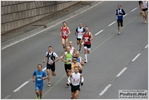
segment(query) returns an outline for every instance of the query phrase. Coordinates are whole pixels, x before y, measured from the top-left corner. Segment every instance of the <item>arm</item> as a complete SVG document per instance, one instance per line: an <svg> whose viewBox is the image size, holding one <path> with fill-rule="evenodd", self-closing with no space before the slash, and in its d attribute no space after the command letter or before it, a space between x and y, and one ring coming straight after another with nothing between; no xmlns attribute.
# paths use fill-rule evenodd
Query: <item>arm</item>
<svg viewBox="0 0 149 100"><path fill-rule="evenodd" d="M62 35L62 28L61 26L60 33L60 38Z"/></svg>
<svg viewBox="0 0 149 100"><path fill-rule="evenodd" d="M34 83L35 79L35 70L32 77L32 80Z"/></svg>
<svg viewBox="0 0 149 100"><path fill-rule="evenodd" d="M118 15L117 9L116 11L116 15Z"/></svg>
<svg viewBox="0 0 149 100"><path fill-rule="evenodd" d="M69 27L67 27L68 29L68 34L69 36L71 32L70 31Z"/></svg>
<svg viewBox="0 0 149 100"><path fill-rule="evenodd" d="M43 62L44 64L46 62L47 58L47 56L45 56Z"/></svg>
<svg viewBox="0 0 149 100"><path fill-rule="evenodd" d="M83 70L81 64L79 63L77 63L79 68L79 70Z"/></svg>
<svg viewBox="0 0 149 100"><path fill-rule="evenodd" d="M125 15L125 12L122 8L123 15Z"/></svg>
<svg viewBox="0 0 149 100"><path fill-rule="evenodd" d="M81 65L84 66L84 60L81 56Z"/></svg>
<svg viewBox="0 0 149 100"><path fill-rule="evenodd" d="M66 61L64 55L65 57L65 51L64 54L63 54L61 59L65 64Z"/></svg>
<svg viewBox="0 0 149 100"><path fill-rule="evenodd" d="M77 37L77 27L76 30L74 33Z"/></svg>
<svg viewBox="0 0 149 100"><path fill-rule="evenodd" d="M47 74L44 72L42 80L43 79L44 80L48 78Z"/></svg>
<svg viewBox="0 0 149 100"><path fill-rule="evenodd" d="M90 31L90 36L91 36L90 40L93 40L93 36L91 32Z"/></svg>

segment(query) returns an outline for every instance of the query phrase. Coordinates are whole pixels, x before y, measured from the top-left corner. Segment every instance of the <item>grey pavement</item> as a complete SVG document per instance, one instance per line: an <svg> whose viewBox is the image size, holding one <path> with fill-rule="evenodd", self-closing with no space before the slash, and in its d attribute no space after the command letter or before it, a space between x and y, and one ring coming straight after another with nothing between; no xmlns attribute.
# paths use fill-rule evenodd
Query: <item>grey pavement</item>
<svg viewBox="0 0 149 100"><path fill-rule="evenodd" d="M78 49L75 36L73 33L80 22L83 22L84 26L88 26L93 35L100 31L100 30L105 29L99 35L95 36L92 42L92 48L91 53L88 57L89 61L83 68L83 75L85 79L84 86L81 87L81 91L78 99L103 99L112 98L117 99L117 90L121 89L122 85L124 89L143 89L148 90L147 83L148 85L147 78L148 73L146 69L148 68L147 63L147 50L141 51L148 43L148 25L143 23L142 17L139 14L139 9L132 12L130 11L138 6L138 2L124 1L105 1L93 8L66 21L70 29L72 34L70 35L69 40L72 40L75 48ZM10 99L35 99L34 85L31 81L17 92L13 94L13 91L26 81L30 79L34 70L35 70L38 63L42 63L42 61L48 46L51 45L53 46L55 52L60 56L62 55L63 51L61 44L61 40L59 37L59 31L62 24L59 24L42 33L23 41L16 44L3 50L2 51L2 67L1 65L2 73L2 98L7 97L5 96L10 95ZM51 77L51 87L47 87L47 82L46 80L43 92L43 99L70 99L71 96L70 87L68 89L66 86L67 77L65 75L64 67L62 61L58 61L56 64L57 77ZM124 19L124 26L121 31L122 35L117 35L117 25L116 23L108 27L109 24L116 20L115 10L120 3L128 15ZM115 80L117 74L126 66L128 66L128 68L119 78ZM112 81L112 86L100 97L99 95L107 85L111 83ZM130 64L131 60L140 52L143 54L137 60ZM84 57L82 49L81 56ZM127 78L128 75L132 77ZM136 72L137 73L138 79L136 76ZM141 70L140 66L143 66ZM128 83L126 86L126 81ZM140 83L145 85L140 85ZM135 83L135 86L132 84Z"/></svg>

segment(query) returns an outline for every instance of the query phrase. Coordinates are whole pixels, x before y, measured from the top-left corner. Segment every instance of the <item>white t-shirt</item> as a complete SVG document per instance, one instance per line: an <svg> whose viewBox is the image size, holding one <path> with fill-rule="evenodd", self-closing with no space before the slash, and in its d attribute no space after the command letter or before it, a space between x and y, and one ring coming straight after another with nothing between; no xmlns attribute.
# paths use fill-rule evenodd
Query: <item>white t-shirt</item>
<svg viewBox="0 0 149 100"><path fill-rule="evenodd" d="M72 76L71 81L73 86L81 85L80 84L80 73L75 74L77 73L72 73Z"/></svg>
<svg viewBox="0 0 149 100"><path fill-rule="evenodd" d="M76 30L77 32L77 38L82 39L83 37L83 35L85 31L84 27L80 28L79 26Z"/></svg>
<svg viewBox="0 0 149 100"><path fill-rule="evenodd" d="M147 5L148 2L147 1L143 1L142 4L142 9L148 8Z"/></svg>

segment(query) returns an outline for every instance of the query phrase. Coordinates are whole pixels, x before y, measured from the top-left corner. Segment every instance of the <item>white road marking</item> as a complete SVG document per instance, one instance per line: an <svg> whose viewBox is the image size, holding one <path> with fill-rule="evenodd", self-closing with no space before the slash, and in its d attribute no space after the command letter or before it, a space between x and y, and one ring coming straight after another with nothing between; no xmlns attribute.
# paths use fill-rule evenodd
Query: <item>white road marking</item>
<svg viewBox="0 0 149 100"><path fill-rule="evenodd" d="M126 66L125 69L124 67L122 71L121 69L121 72L116 76L119 77L127 68Z"/></svg>
<svg viewBox="0 0 149 100"><path fill-rule="evenodd" d="M123 17L127 16L127 15L126 13Z"/></svg>
<svg viewBox="0 0 149 100"><path fill-rule="evenodd" d="M44 69L41 70L44 71L46 70L46 66Z"/></svg>
<svg viewBox="0 0 149 100"><path fill-rule="evenodd" d="M98 95L102 96L108 89L109 88L110 88L112 84L110 84Z"/></svg>
<svg viewBox="0 0 149 100"><path fill-rule="evenodd" d="M148 48L148 44L144 47L147 48Z"/></svg>
<svg viewBox="0 0 149 100"><path fill-rule="evenodd" d="M101 30L95 34L95 36L101 33L102 32L104 31L102 30Z"/></svg>
<svg viewBox="0 0 149 100"><path fill-rule="evenodd" d="M113 25L116 21L112 22L112 23L107 26L109 26Z"/></svg>
<svg viewBox="0 0 149 100"><path fill-rule="evenodd" d="M89 10L98 5L99 4L101 4L104 0L100 2L99 2L92 6L82 11L81 12L71 16L68 18L56 23L53 25L49 27L47 27L47 28L40 31L32 35L26 37L17 41L7 45L1 48L1 50L3 50L7 48L20 42L30 38L39 34L57 25L60 24L65 20L66 21L80 14L84 13L84 12Z"/></svg>
<svg viewBox="0 0 149 100"><path fill-rule="evenodd" d="M7 99L12 95L7 95L7 96L2 99Z"/></svg>
<svg viewBox="0 0 149 100"><path fill-rule="evenodd" d="M134 61L142 54L140 53L136 55L132 61Z"/></svg>
<svg viewBox="0 0 149 100"><path fill-rule="evenodd" d="M137 7L133 9L132 8L131 12L135 11L137 8Z"/></svg>
<svg viewBox="0 0 149 100"><path fill-rule="evenodd" d="M13 92L17 92L19 90L28 83L30 82L28 81L24 82L23 84L13 91Z"/></svg>

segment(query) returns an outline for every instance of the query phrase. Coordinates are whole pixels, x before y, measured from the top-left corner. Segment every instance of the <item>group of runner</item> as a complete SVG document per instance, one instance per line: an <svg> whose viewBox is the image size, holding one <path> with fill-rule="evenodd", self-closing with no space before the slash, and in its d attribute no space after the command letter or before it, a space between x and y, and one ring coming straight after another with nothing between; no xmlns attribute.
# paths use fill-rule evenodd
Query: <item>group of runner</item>
<svg viewBox="0 0 149 100"><path fill-rule="evenodd" d="M92 34L89 30L88 26L84 27L83 28L83 23L81 23L80 22L79 27L77 27L74 33L76 35L77 45L79 45L79 49L78 51L73 47L72 42L70 40L68 44L68 39L71 32L65 21L61 24L63 24L60 30L60 37L62 40L62 44L64 51L63 55L60 57L54 52L52 46L49 46L43 61L43 63L47 62L46 67L46 74L43 70L42 72L42 65L40 64L37 65L37 70L34 71L32 78L33 82L35 81L35 92L37 96L37 98L42 98L43 82L43 80L47 79L48 81L48 87L50 87L50 69L52 73L52 76L56 76L55 67L55 62L57 62L61 57L61 59L64 63L64 67L68 80L68 82L66 82L67 86L71 86L71 90L72 96L71 94L71 99L77 99L80 91L80 85L83 85L84 80L83 75L83 69L84 63L87 63L88 61L88 57L87 57L91 50L91 40L93 39L93 35ZM121 5L118 5L118 9L116 9L117 20L118 26L118 33L120 36L120 26L123 27L123 15L125 15L125 11L121 8ZM148 2L146 1L139 1L140 9L142 15L145 23L146 23L148 11ZM82 44L84 44L84 58L80 56L80 53L82 48Z"/></svg>
<svg viewBox="0 0 149 100"><path fill-rule="evenodd" d="M55 67L55 62L57 62L61 57L61 59L64 63L64 67L68 80L68 82L66 82L67 87L71 86L71 90L72 96L71 94L71 99L77 99L80 91L80 84L82 87L84 80L84 78L82 74L83 70L84 63L87 63L88 61L87 56L90 52L91 48L91 41L93 38L93 36L91 32L89 32L89 30L88 26L84 27L83 28L83 23L81 23L80 22L79 27L77 27L74 33L76 35L77 45L79 45L79 49L78 51L73 47L72 42L70 40L68 44L68 40L70 33L69 27L67 26L65 21L64 21L60 30L60 36L62 40L62 44L64 51L63 55L60 57L54 52L52 46L49 46L43 61L43 63L47 62L46 67L46 74L42 69L42 65L40 64L37 65L37 69L39 70L35 70L32 77L33 83L35 80L35 92L37 96L36 98L42 98L43 82L43 80L47 79L48 81L48 86L49 88L51 83L50 78L50 69L52 73L52 76L56 76ZM82 44L84 44L84 58L80 56L80 53L82 48Z"/></svg>

